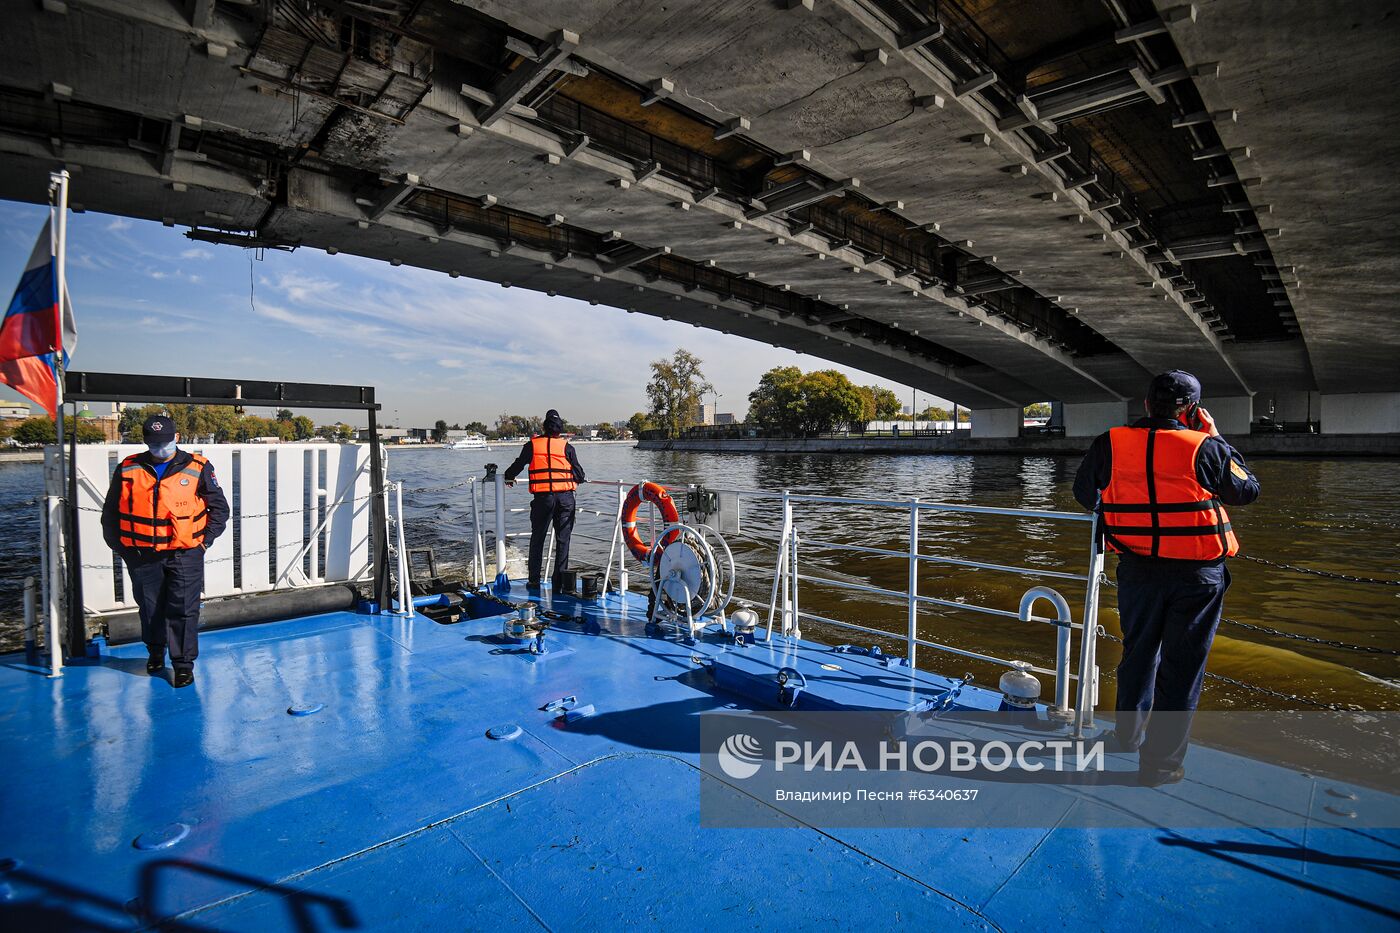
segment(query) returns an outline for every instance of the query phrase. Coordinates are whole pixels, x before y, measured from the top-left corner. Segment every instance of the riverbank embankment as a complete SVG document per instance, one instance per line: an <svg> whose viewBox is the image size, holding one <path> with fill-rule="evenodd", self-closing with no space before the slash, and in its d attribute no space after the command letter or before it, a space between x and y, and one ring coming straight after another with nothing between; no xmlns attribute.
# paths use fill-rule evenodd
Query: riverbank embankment
<svg viewBox="0 0 1400 933"><path fill-rule="evenodd" d="M638 443L638 449L707 452L771 454L920 454L1083 455L1093 439L1088 437L1033 436L1010 438L974 438L963 435L906 437L874 436L868 437L754 438L643 440ZM1245 456L1288 457L1400 457L1400 434L1361 435L1259 434L1229 437L1230 442Z"/></svg>

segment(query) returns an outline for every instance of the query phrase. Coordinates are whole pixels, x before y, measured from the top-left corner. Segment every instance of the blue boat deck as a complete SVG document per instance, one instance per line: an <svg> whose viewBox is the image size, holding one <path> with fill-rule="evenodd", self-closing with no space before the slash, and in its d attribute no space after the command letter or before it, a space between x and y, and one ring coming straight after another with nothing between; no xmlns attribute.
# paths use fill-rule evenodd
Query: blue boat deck
<svg viewBox="0 0 1400 933"><path fill-rule="evenodd" d="M717 689L694 657L723 649L643 635L644 603L611 596L602 603L558 606L602 625L601 636L564 623L549 630L549 654L533 658L501 643L496 617L445 625L426 619L337 613L202 634L196 685L182 691L146 674L141 644L113 648L51 681L11 654L0 667L0 745L7 761L0 821L0 925L7 929L127 929L166 920L172 929L219 930L749 928L873 928L904 923L918 928L1036 930L1067 926L1111 929L1395 927L1400 918L1400 831L1306 826L1297 829L1001 828L973 825L958 829L781 828L702 829L699 756L699 713L745 703ZM1157 790L1190 808L1256 814L1260 806L1314 807L1323 782L1215 750L1195 749L1192 771L1235 773L1230 787L1197 778ZM595 710L569 723L541 707L568 695ZM189 831L169 848L141 849L173 822ZM1359 805L1395 808L1394 799L1363 791ZM522 730L515 739L493 740L487 730L513 724ZM1109 756L1113 768L1129 772L1133 756ZM1065 789L1062 807L1090 806ZM733 790L736 806L766 806Z"/></svg>

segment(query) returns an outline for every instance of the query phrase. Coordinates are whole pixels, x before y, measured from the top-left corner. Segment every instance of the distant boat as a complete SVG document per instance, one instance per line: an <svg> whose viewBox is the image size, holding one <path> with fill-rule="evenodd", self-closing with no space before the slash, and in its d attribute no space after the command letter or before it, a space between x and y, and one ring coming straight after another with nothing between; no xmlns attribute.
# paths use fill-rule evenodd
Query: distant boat
<svg viewBox="0 0 1400 933"><path fill-rule="evenodd" d="M451 443L446 443L442 445L445 449L456 450L489 450L486 437L479 433L471 433Z"/></svg>

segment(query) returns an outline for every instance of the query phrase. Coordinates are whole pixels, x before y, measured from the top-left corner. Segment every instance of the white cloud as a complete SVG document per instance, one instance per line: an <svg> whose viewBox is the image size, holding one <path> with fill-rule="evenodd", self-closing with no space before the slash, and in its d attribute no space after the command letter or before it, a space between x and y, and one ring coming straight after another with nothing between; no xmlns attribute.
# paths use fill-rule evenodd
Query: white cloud
<svg viewBox="0 0 1400 933"><path fill-rule="evenodd" d="M453 369L463 368L465 365L464 361L457 359L437 359L437 365L444 368Z"/></svg>
<svg viewBox="0 0 1400 933"><path fill-rule="evenodd" d="M180 259L191 260L207 260L213 258L213 254L207 249L197 247L184 250L180 255Z"/></svg>
<svg viewBox="0 0 1400 933"><path fill-rule="evenodd" d="M106 226L107 232L118 232L131 229L133 225L132 221L119 217L114 217Z"/></svg>

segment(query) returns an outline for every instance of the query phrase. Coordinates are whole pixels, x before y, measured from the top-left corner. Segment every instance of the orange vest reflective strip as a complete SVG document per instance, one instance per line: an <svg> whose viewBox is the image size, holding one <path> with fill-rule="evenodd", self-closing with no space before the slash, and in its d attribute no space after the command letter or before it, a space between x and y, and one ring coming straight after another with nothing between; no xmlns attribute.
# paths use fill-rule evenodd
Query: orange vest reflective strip
<svg viewBox="0 0 1400 933"><path fill-rule="evenodd" d="M531 493L572 491L577 488L572 466L569 462L565 453L568 441L561 437L538 436L531 439L532 454L529 466L529 489Z"/></svg>
<svg viewBox="0 0 1400 933"><path fill-rule="evenodd" d="M1149 557L1189 560L1210 560L1238 554L1239 546L1223 504L1197 480L1196 457L1208 435L1198 431L1119 427L1109 430L1112 452L1110 481L1101 496L1102 527L1109 549Z"/></svg>
<svg viewBox="0 0 1400 933"><path fill-rule="evenodd" d="M196 453L181 470L169 470L160 481L149 468L138 462L135 455L124 460L119 468L121 487L118 508L120 542L123 546L161 551L187 549L202 546L208 519L207 503L198 495L199 479L208 460Z"/></svg>

